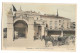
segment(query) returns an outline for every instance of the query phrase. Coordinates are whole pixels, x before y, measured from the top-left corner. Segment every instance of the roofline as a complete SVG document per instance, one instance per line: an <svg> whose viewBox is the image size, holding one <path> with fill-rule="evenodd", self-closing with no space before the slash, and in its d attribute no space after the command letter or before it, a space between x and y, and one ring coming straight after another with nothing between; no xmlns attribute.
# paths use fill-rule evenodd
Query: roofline
<svg viewBox="0 0 80 53"><path fill-rule="evenodd" d="M55 18L62 19L60 18L71 20L71 19L59 16L53 15L39 15L43 17Z"/></svg>

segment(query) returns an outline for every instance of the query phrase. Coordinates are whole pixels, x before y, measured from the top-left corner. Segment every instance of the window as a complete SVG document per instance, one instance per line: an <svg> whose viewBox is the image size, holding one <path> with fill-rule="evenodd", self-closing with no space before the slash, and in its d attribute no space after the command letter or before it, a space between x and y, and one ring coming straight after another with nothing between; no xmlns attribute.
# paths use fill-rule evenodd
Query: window
<svg viewBox="0 0 80 53"><path fill-rule="evenodd" d="M59 25L61 25L60 23Z"/></svg>
<svg viewBox="0 0 80 53"><path fill-rule="evenodd" d="M55 21L55 30L57 27L57 21Z"/></svg>
<svg viewBox="0 0 80 53"><path fill-rule="evenodd" d="M50 29L52 29L52 21L50 21Z"/></svg>
<svg viewBox="0 0 80 53"><path fill-rule="evenodd" d="M38 16L37 19L38 21Z"/></svg>
<svg viewBox="0 0 80 53"><path fill-rule="evenodd" d="M59 20L59 23L61 23L61 20Z"/></svg>
<svg viewBox="0 0 80 53"><path fill-rule="evenodd" d="M44 25L44 22L43 23Z"/></svg>
<svg viewBox="0 0 80 53"><path fill-rule="evenodd" d="M50 27L52 25L52 21L50 21Z"/></svg>

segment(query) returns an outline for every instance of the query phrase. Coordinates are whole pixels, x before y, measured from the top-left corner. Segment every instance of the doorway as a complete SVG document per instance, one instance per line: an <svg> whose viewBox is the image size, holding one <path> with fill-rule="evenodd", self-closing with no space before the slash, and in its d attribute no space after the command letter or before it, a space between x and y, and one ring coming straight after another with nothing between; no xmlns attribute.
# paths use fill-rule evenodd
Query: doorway
<svg viewBox="0 0 80 53"><path fill-rule="evenodd" d="M15 23L14 24L14 39L19 39L17 38L22 37L27 38L28 26L26 22L21 20L20 20Z"/></svg>

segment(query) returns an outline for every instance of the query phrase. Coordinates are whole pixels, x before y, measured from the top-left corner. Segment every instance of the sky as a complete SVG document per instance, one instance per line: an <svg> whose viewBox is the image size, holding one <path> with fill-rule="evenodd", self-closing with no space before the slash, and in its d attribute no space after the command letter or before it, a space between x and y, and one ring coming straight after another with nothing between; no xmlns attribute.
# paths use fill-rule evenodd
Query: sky
<svg viewBox="0 0 80 53"><path fill-rule="evenodd" d="M76 7L77 9L76 4L62 4L58 3L54 4L56 3L3 3L3 7L2 12L3 10L2 15L2 21L3 19L2 23L4 24L2 24L4 28L7 27L7 14L10 9L12 6L12 4L14 5L17 10L20 10L20 6L22 10L25 11L33 11L40 12L42 14L47 14L56 15L57 14L57 10L58 8L58 12L59 16L60 16L71 19L72 22L75 22L76 20L76 16L77 18L76 13L77 13L76 10L77 12Z"/></svg>

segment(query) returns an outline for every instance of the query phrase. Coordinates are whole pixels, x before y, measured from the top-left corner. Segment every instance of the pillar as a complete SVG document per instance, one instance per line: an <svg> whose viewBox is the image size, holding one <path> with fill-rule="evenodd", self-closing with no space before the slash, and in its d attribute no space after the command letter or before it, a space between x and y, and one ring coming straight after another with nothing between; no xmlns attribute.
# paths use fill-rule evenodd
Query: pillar
<svg viewBox="0 0 80 53"><path fill-rule="evenodd" d="M10 45L13 41L14 30L13 23L13 16L12 15L8 15L7 22L7 44Z"/></svg>
<svg viewBox="0 0 80 53"><path fill-rule="evenodd" d="M29 18L28 27L28 31L27 38L29 41L33 41L34 39L34 22L33 18Z"/></svg>
<svg viewBox="0 0 80 53"><path fill-rule="evenodd" d="M63 31L61 31L61 37L63 37Z"/></svg>
<svg viewBox="0 0 80 53"><path fill-rule="evenodd" d="M28 31L28 26L27 29L25 31L26 36L25 36L27 39Z"/></svg>
<svg viewBox="0 0 80 53"><path fill-rule="evenodd" d="M30 40L34 40L33 36L34 38L34 25L29 24L28 26L28 30L27 39Z"/></svg>

